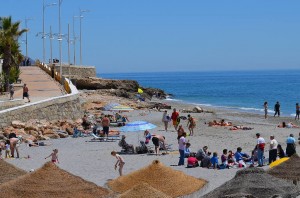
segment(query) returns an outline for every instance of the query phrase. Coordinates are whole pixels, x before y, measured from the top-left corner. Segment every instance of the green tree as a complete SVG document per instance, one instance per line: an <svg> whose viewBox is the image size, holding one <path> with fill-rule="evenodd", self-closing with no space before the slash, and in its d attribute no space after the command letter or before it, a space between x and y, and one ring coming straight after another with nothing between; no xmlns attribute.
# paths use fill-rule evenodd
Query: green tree
<svg viewBox="0 0 300 198"><path fill-rule="evenodd" d="M18 67L18 66L22 60L22 56L21 52L19 48L18 38L24 33L28 30L24 29L20 29L20 21L14 22L12 21L12 17L10 16L8 17L0 17L0 54L3 59L3 71L4 73L7 77L5 83L6 87L8 87L8 80L10 75L10 71L12 67Z"/></svg>

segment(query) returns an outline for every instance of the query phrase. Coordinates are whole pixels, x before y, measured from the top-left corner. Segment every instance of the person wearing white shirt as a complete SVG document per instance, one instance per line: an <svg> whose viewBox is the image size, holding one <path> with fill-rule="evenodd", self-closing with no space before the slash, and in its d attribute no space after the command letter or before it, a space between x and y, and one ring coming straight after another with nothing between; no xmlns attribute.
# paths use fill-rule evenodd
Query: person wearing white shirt
<svg viewBox="0 0 300 198"><path fill-rule="evenodd" d="M178 166L184 165L185 152L186 144L186 133L184 132L180 138L178 140L179 147L180 159L179 158Z"/></svg>
<svg viewBox="0 0 300 198"><path fill-rule="evenodd" d="M270 164L275 161L276 161L277 155L277 149L278 143L273 134L271 137L270 135L270 142L269 157L269 164Z"/></svg>
<svg viewBox="0 0 300 198"><path fill-rule="evenodd" d="M265 141L263 137L260 136L260 133L258 133L256 134L257 140L257 146L258 154L257 152L258 158L258 166L261 167L263 166L264 156Z"/></svg>

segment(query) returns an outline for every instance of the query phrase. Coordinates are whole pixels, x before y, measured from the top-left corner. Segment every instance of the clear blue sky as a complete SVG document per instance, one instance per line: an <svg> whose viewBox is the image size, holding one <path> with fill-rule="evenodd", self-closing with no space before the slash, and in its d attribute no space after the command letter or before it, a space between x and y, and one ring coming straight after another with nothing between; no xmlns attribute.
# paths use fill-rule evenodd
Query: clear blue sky
<svg viewBox="0 0 300 198"><path fill-rule="evenodd" d="M62 23L63 33L67 33L67 24L72 25L72 17L79 14L79 9L90 9L90 13L84 13L82 41L83 47L83 64L97 66L97 73L124 72L182 71L233 70L276 69L298 69L300 65L300 0L285 1L279 0L225 0L213 1L191 0L187 1L177 0L63 0L62 7ZM42 36L36 37L36 33L42 31L42 0L0 0L0 16L12 15L13 20L23 20L27 17L35 19L28 22L30 30L28 34L28 41L29 55L35 59L42 59ZM54 32L58 32L58 6L46 7L45 26L48 33L51 24ZM64 39L63 46L63 62L67 62L67 43ZM54 40L54 56L59 58L58 41ZM49 41L47 37L46 44L47 61L50 56ZM79 21L77 18L75 30L79 36ZM79 64L79 44L77 40L77 60ZM58 2L58 0L46 0L46 3ZM25 55L25 44L22 44L22 49ZM73 45L71 48L73 58Z"/></svg>

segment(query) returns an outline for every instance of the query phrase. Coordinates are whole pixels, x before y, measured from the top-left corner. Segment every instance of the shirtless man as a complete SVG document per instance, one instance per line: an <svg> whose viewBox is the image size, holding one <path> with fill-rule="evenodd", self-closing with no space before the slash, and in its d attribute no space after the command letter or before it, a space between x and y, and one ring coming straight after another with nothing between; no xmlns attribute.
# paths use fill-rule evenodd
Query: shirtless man
<svg viewBox="0 0 300 198"><path fill-rule="evenodd" d="M18 147L19 146L18 143L19 139L14 137L12 137L11 139L10 137L10 142L11 156L14 157L14 152L16 149L17 157L18 158L19 158L19 154Z"/></svg>
<svg viewBox="0 0 300 198"><path fill-rule="evenodd" d="M159 154L160 143L162 143L163 149L167 151L165 144L166 143L165 141L165 137L160 135L152 135L152 141L155 146L155 151L156 155L160 155Z"/></svg>
<svg viewBox="0 0 300 198"><path fill-rule="evenodd" d="M26 84L24 84L23 91L23 100L25 97L29 100L27 101L30 102L28 91L29 92L28 86L27 88Z"/></svg>
<svg viewBox="0 0 300 198"><path fill-rule="evenodd" d="M106 134L108 138L109 130L110 121L107 116L106 114L105 116L102 120L101 122L102 124L104 136Z"/></svg>

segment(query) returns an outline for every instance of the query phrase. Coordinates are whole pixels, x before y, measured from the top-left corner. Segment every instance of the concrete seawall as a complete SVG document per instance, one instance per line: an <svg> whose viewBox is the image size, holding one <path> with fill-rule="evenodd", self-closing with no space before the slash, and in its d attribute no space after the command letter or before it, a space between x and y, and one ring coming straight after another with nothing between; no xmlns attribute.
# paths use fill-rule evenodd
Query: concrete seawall
<svg viewBox="0 0 300 198"><path fill-rule="evenodd" d="M63 65L62 68L63 77L64 75L68 76L70 74L71 76L84 77L96 77L96 70L94 66L70 66ZM60 66L55 65L57 66L55 68L58 73L60 72Z"/></svg>

